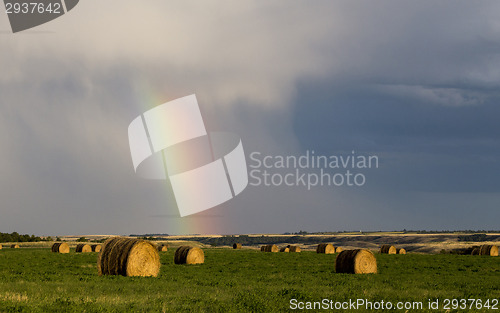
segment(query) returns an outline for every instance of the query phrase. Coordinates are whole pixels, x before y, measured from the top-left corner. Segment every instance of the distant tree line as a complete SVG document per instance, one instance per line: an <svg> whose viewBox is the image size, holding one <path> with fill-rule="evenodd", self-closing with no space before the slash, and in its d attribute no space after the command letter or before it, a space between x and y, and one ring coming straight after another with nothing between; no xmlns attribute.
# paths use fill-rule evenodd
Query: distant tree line
<svg viewBox="0 0 500 313"><path fill-rule="evenodd" d="M103 243L108 238L96 239L91 240L85 237L81 237L77 239L76 242L88 242L99 243ZM59 237L56 241L60 241Z"/></svg>
<svg viewBox="0 0 500 313"><path fill-rule="evenodd" d="M1 233L0 231L0 242L36 242L43 241L40 237L32 235L28 235L26 234L22 235L18 234L20 233L14 232L10 234L6 233Z"/></svg>
<svg viewBox="0 0 500 313"><path fill-rule="evenodd" d="M420 230L418 231L407 231L408 233L427 234L431 234L454 233L466 233L470 234L481 233L497 233L500 231L498 230L460 230L452 231L448 230L438 231L432 231Z"/></svg>
<svg viewBox="0 0 500 313"><path fill-rule="evenodd" d="M12 234L6 233L0 233L0 243L11 242L31 242L50 241L54 241L53 237L50 236L43 238L33 235L26 235L28 234L21 235L16 232L10 233ZM101 243L103 242L108 238L90 240L85 237L81 237L75 241L80 242L88 242ZM60 237L56 237L55 241L64 241Z"/></svg>
<svg viewBox="0 0 500 313"><path fill-rule="evenodd" d="M145 238L162 237L167 237L170 235L162 233L164 234L142 234L144 235L131 234L128 236L133 237Z"/></svg>

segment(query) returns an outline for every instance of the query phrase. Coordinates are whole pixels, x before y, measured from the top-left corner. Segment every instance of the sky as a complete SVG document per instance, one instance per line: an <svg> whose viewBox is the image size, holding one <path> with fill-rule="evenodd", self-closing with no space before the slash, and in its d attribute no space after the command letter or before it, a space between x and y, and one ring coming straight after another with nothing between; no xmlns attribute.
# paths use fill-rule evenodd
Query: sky
<svg viewBox="0 0 500 313"><path fill-rule="evenodd" d="M0 231L41 235L130 234L230 234L334 231L423 230L499 230L500 183L498 179L500 148L500 36L499 3L495 1L355 1L291 0L257 1L84 0L66 15L36 28L13 34L4 11L0 18ZM271 158L312 154L326 156L377 156L379 167L350 169L366 178L361 186L258 185L253 177L244 192L224 204L198 214L181 218L165 182L142 179L134 173L126 130L133 119L159 104L196 93L207 130L237 133L242 141L250 174L257 163L249 155ZM272 167L266 170L278 176L295 173L296 169ZM326 168L326 174L345 173L345 169ZM320 175L320 169L305 169L301 173Z"/></svg>

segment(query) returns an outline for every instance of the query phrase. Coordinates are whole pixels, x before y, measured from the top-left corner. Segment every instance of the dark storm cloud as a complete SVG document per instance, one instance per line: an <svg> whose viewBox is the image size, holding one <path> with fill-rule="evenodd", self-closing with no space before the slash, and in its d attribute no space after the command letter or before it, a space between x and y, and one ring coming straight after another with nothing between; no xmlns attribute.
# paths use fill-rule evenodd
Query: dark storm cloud
<svg viewBox="0 0 500 313"><path fill-rule="evenodd" d="M115 3L88 0L66 17L40 27L54 32L15 36L1 32L0 81L0 166L1 230L46 234L103 233L237 233L364 229L368 230L393 229L395 223L403 228L494 228L498 213L497 157L499 150L497 125L500 71L495 65L499 60L500 25L497 21L498 2L434 1L388 1L366 2L325 1L278 1L265 3L224 1L141 2L121 0L118 12ZM349 153L353 150L380 155L381 167L369 173L366 187L353 189L322 187L309 191L305 188L250 186L234 200L207 212L209 218L190 218L205 228L187 228L179 218L163 183L139 180L132 170L126 129L131 120L156 104L196 92L209 130L229 131L241 135L247 156L253 151L277 155L299 155L309 148L325 154ZM478 217L470 218L471 207Z"/></svg>
<svg viewBox="0 0 500 313"><path fill-rule="evenodd" d="M499 128L496 118L500 112L498 104L500 98L498 68L494 66L499 56L499 30L486 6L474 7L464 2L455 2L456 6L448 3L406 2L392 3L391 15L386 15L380 7L366 15L358 11L364 18L358 23L367 31L356 33L346 40L346 50L352 50L352 54L341 54L342 71L324 79L304 79L297 84L297 95L294 101L294 117L293 128L302 148L329 154L354 150L381 155L382 170L378 172L379 184L387 189L442 192L498 192L500 185L495 177L500 167L496 161L500 152Z"/></svg>
<svg viewBox="0 0 500 313"><path fill-rule="evenodd" d="M328 85L315 82L301 89L300 98L296 99L296 110L294 122L294 129L303 149L315 150L324 154L348 153L352 150L380 155L384 179L381 183L389 188L399 188L430 191L497 192L500 186L495 174L500 170L497 159L500 154L500 128L496 117L500 114L499 99L495 93L485 95L489 100L479 105L463 106L445 106L414 99L389 95L364 88L335 90Z"/></svg>

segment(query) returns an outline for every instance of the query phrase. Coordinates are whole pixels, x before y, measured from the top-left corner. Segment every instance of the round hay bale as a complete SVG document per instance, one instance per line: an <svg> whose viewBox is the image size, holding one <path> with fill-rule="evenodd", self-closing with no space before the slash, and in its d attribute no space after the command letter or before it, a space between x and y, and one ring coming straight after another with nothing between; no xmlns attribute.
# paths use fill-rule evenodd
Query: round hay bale
<svg viewBox="0 0 500 313"><path fill-rule="evenodd" d="M78 244L76 248L76 252L79 253L85 253L92 252L92 247L88 244Z"/></svg>
<svg viewBox="0 0 500 313"><path fill-rule="evenodd" d="M276 245L272 244L273 245L268 245L264 246L264 252L279 252L279 248Z"/></svg>
<svg viewBox="0 0 500 313"><path fill-rule="evenodd" d="M240 243L234 243L233 245L233 249L242 249L242 244Z"/></svg>
<svg viewBox="0 0 500 313"><path fill-rule="evenodd" d="M355 250L347 250L343 251L337 256L335 264L335 269L337 273L367 274L368 273L377 273L377 264L376 259L372 252L368 250L364 249L357 249Z"/></svg>
<svg viewBox="0 0 500 313"><path fill-rule="evenodd" d="M160 269L160 258L155 245L147 241L139 239L133 239L121 237L114 237L105 241L98 256L97 265L99 276L104 275L142 276L158 276Z"/></svg>
<svg viewBox="0 0 500 313"><path fill-rule="evenodd" d="M478 248L474 248L471 253L471 255L479 255L480 251L480 249Z"/></svg>
<svg viewBox="0 0 500 313"><path fill-rule="evenodd" d="M498 256L498 246L494 245L481 245L479 249L479 254L482 255L494 256Z"/></svg>
<svg viewBox="0 0 500 313"><path fill-rule="evenodd" d="M345 250L341 247L336 247L335 251L336 253L340 253L341 252Z"/></svg>
<svg viewBox="0 0 500 313"><path fill-rule="evenodd" d="M0 245L0 249L2 249L3 248L1 244Z"/></svg>
<svg viewBox="0 0 500 313"><path fill-rule="evenodd" d="M100 252L102 248L102 246L100 245L93 245L91 246L92 252Z"/></svg>
<svg viewBox="0 0 500 313"><path fill-rule="evenodd" d="M390 245L383 245L380 250L380 253L385 254L395 254L397 253L397 249L394 246Z"/></svg>
<svg viewBox="0 0 500 313"><path fill-rule="evenodd" d="M166 245L160 245L157 247L159 252L164 252L168 251L168 246Z"/></svg>
<svg viewBox="0 0 500 313"><path fill-rule="evenodd" d="M174 263L177 264L203 264L204 262L204 253L202 249L196 247L188 246L181 246L176 250L174 258Z"/></svg>
<svg viewBox="0 0 500 313"><path fill-rule="evenodd" d="M397 254L406 254L406 250L403 248L398 248L397 250Z"/></svg>
<svg viewBox="0 0 500 313"><path fill-rule="evenodd" d="M289 247L282 247L280 250L280 252L286 252L286 253L290 252L290 251Z"/></svg>
<svg viewBox="0 0 500 313"><path fill-rule="evenodd" d="M13 244L9 247L14 249L18 249L21 247L17 244Z"/></svg>
<svg viewBox="0 0 500 313"><path fill-rule="evenodd" d="M290 252L301 252L301 248L298 246L289 246Z"/></svg>
<svg viewBox="0 0 500 313"><path fill-rule="evenodd" d="M57 242L53 244L51 248L51 251L57 253L68 253L70 252L70 248L68 244L64 242Z"/></svg>
<svg viewBox="0 0 500 313"><path fill-rule="evenodd" d="M265 252L265 247L267 246L263 245L265 246L261 246L260 250L261 252Z"/></svg>
<svg viewBox="0 0 500 313"><path fill-rule="evenodd" d="M317 253L328 254L334 254L335 252L335 248L332 244L324 243L320 243L322 244L318 244L316 251Z"/></svg>

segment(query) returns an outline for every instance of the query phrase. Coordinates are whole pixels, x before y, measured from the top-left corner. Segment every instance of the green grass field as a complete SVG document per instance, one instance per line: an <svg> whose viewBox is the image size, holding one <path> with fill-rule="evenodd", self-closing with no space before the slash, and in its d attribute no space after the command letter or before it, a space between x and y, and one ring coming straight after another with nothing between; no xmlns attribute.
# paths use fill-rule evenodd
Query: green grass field
<svg viewBox="0 0 500 313"><path fill-rule="evenodd" d="M205 249L205 265L173 265L174 249L161 253L161 274L156 278L123 277L114 276L98 277L96 266L97 253L75 254L73 248L70 254L51 253L49 249L32 248L16 249L3 248L0 252L0 312L291 312L290 305L291 298L303 302L321 301L325 299L342 302L359 299L366 299L374 302L389 301L395 305L399 301L423 302L424 310L408 310L416 312L438 312L426 309L428 299L435 300L470 298L486 300L500 298L500 257L445 255L376 255L380 274L360 275L338 274L334 272L334 262L336 255L326 255L308 251L297 253L266 253L253 250ZM449 310L449 312L498 312L498 310L459 310ZM367 310L350 310L341 312L362 312Z"/></svg>

